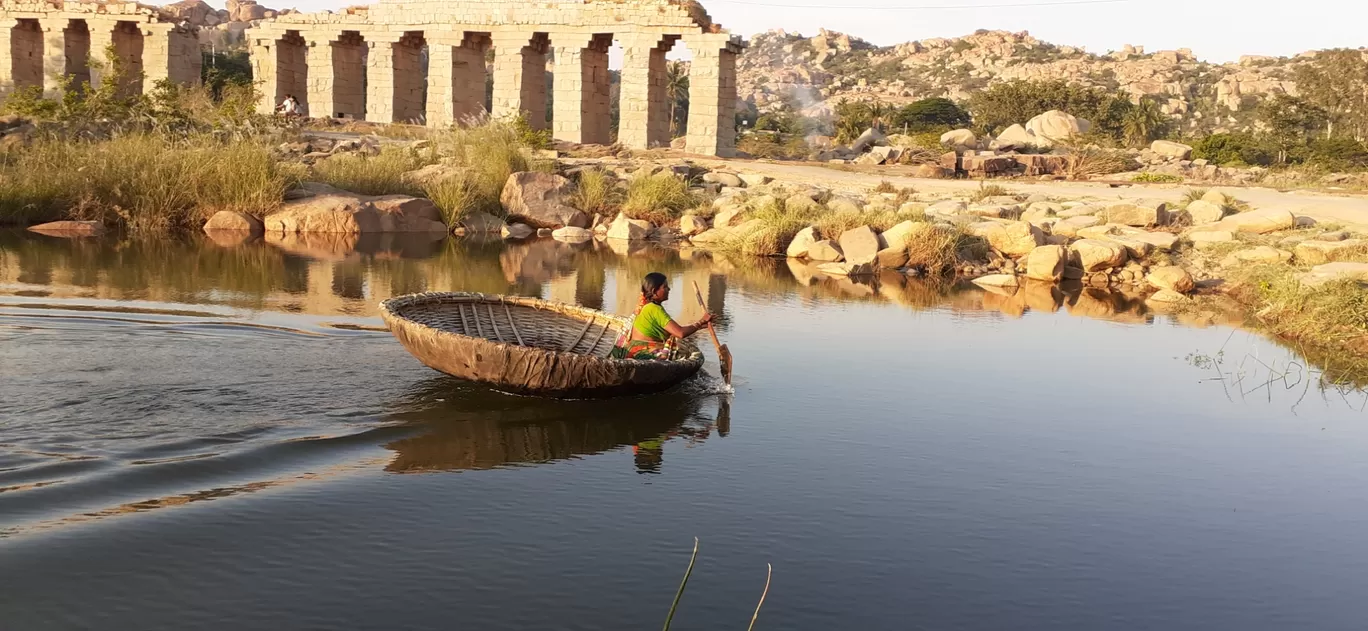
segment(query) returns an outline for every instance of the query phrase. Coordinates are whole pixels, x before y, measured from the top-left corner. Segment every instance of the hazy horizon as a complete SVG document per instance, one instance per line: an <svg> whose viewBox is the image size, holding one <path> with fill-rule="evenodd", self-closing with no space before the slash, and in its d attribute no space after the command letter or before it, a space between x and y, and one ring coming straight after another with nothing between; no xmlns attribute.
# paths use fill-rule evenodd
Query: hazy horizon
<svg viewBox="0 0 1368 631"><path fill-rule="evenodd" d="M1076 46L1100 55L1128 44L1144 47L1147 52L1190 48L1198 59L1219 63L1238 60L1241 55L1291 56L1310 50L1342 47L1357 48L1368 45L1360 27L1368 12L1357 0L1320 0L1313 9L1291 12L1269 0L961 0L852 0L844 7L832 0L703 0L703 5L716 23L745 38L776 28L813 37L822 28L845 33L881 46L939 37L960 37L981 29L1030 32L1035 38L1055 44ZM303 11L337 10L345 6L369 3L334 0L298 0L294 2L265 0L260 3L274 9L294 8ZM214 0L209 4L222 8L222 0Z"/></svg>

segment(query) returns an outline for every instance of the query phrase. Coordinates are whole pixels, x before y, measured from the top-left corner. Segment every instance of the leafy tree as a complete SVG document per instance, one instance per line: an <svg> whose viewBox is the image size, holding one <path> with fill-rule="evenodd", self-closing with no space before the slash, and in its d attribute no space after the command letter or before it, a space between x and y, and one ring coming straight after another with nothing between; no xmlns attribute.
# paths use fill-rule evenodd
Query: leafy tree
<svg viewBox="0 0 1368 631"><path fill-rule="evenodd" d="M688 68L683 62L673 61L666 66L665 96L670 108L669 114L671 137L677 137L684 134L687 129L687 114L689 107L689 79Z"/></svg>
<svg viewBox="0 0 1368 631"><path fill-rule="evenodd" d="M936 97L920 100L898 110L891 118L892 127L913 134L934 131L944 131L970 125L972 120L968 112L950 99Z"/></svg>
<svg viewBox="0 0 1368 631"><path fill-rule="evenodd" d="M867 129L873 125L873 114L869 105L864 102L851 102L841 98L833 109L836 119L836 141L841 142L848 142L857 138Z"/></svg>
<svg viewBox="0 0 1368 631"><path fill-rule="evenodd" d="M1333 49L1320 52L1310 61L1297 67L1294 77L1301 95L1310 102L1323 108L1327 114L1326 137L1334 137L1337 133L1363 141L1368 134L1368 61L1361 51L1349 49Z"/></svg>
<svg viewBox="0 0 1368 631"><path fill-rule="evenodd" d="M1311 141L1308 146L1308 156L1307 161L1312 164L1334 170L1351 170L1368 168L1368 144L1348 138L1319 139Z"/></svg>
<svg viewBox="0 0 1368 631"><path fill-rule="evenodd" d="M1288 163L1290 152L1299 147L1303 147L1327 125L1328 115L1324 109L1304 99L1283 94L1279 94L1261 103L1258 108L1258 120L1263 126L1270 141L1277 149L1277 162L1283 164Z"/></svg>
<svg viewBox="0 0 1368 631"><path fill-rule="evenodd" d="M1147 98L1143 98L1137 103L1132 105L1122 117L1122 135L1126 144L1133 147L1146 145L1161 135L1167 125L1168 120L1156 102Z"/></svg>
<svg viewBox="0 0 1368 631"><path fill-rule="evenodd" d="M1060 110L1092 122L1097 133L1118 140L1124 137L1124 117L1132 107L1127 96L1119 92L1101 88L1073 85L1065 80L1037 81L1016 80L995 84L969 99L968 108L979 131L995 135L1012 124L1024 124L1035 116L1050 110Z"/></svg>

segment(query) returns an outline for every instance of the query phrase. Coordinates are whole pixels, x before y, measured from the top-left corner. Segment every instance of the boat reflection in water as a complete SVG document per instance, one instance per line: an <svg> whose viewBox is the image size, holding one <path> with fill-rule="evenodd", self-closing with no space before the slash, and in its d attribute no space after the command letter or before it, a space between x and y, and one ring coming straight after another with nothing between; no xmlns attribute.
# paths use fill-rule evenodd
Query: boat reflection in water
<svg viewBox="0 0 1368 631"><path fill-rule="evenodd" d="M421 432L383 445L396 454L384 470L395 473L413 473L474 470L547 463L607 452L633 446L637 470L642 473L660 473L666 443L677 438L692 446L716 435L725 437L730 432L729 403L726 398L699 393L688 385L657 395L601 400L557 400L505 395L448 377L437 377L417 385L407 396L413 410L391 415L390 420L410 426Z"/></svg>

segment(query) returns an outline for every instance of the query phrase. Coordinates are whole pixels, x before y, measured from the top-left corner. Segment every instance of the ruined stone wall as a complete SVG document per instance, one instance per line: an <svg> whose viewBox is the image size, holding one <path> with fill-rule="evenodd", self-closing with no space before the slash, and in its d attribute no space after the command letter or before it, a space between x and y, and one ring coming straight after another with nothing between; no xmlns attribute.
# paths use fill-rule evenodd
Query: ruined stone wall
<svg viewBox="0 0 1368 631"><path fill-rule="evenodd" d="M157 8L132 2L88 2L0 0L0 94L27 87L42 87L46 96L56 98L67 87L76 90L100 84L103 74L91 60L107 65L106 50L112 45L131 75L123 89L133 93L150 91L161 79L192 85L200 80L201 60L195 28L180 25L165 18Z"/></svg>
<svg viewBox="0 0 1368 631"><path fill-rule="evenodd" d="M329 107L309 110L312 115L359 115L372 122L415 122L444 127L487 113L497 117L522 115L534 129L551 129L557 139L586 143L608 143L611 138L607 51L615 41L624 48L618 141L634 149L661 146L670 143L669 114L664 92L665 54L680 41L693 53L688 151L727 156L734 147L735 61L742 43L712 23L698 3L664 0L589 0L528 3L503 0L463 2L386 0L374 5L333 12L282 15L248 31L256 77L267 89L259 110L273 112L296 76L307 75L310 102ZM361 50L366 88L362 105L355 102L356 50ZM548 116L547 68L554 74L555 111ZM310 52L300 59L289 47L301 38ZM492 72L493 98L486 102L486 82Z"/></svg>

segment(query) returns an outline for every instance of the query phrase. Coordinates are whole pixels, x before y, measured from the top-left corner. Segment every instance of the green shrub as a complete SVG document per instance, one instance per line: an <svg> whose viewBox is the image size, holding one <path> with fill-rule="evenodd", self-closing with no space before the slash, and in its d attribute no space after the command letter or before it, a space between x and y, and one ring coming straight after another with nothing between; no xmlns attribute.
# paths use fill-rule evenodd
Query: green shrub
<svg viewBox="0 0 1368 631"><path fill-rule="evenodd" d="M1334 138L1330 139L1318 139L1308 144L1307 163L1327 169L1344 171L1368 168L1368 144L1349 138Z"/></svg>
<svg viewBox="0 0 1368 631"><path fill-rule="evenodd" d="M1206 159L1212 163L1224 166L1267 166L1276 162L1277 152L1252 134L1238 133L1231 134L1223 133L1209 136L1193 143L1193 159Z"/></svg>
<svg viewBox="0 0 1368 631"><path fill-rule="evenodd" d="M1181 183L1184 179L1179 175L1149 172L1145 172L1134 176L1131 181L1137 183Z"/></svg>

